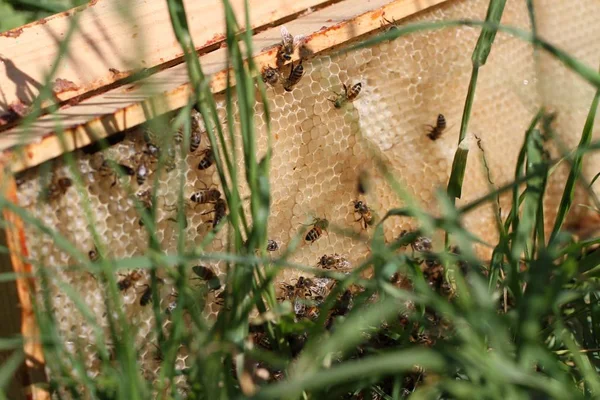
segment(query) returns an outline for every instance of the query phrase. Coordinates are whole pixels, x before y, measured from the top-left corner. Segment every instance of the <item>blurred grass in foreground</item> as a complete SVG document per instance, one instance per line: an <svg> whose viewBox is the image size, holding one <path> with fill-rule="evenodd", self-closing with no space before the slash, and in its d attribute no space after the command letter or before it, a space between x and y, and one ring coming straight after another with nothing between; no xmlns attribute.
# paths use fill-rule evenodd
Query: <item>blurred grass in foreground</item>
<svg viewBox="0 0 600 400"><path fill-rule="evenodd" d="M397 399L409 396L416 399L465 399L598 398L600 390L600 309L598 285L599 251L593 250L600 240L579 241L558 229L571 205L570 200L586 154L600 149L600 143L590 142L598 98L594 99L571 170L559 212L560 217L549 243L544 240L542 200L548 176L560 159L551 159L545 149L555 134L545 122L552 117L541 108L523 132L523 143L513 182L490 192L485 196L457 209L453 200L460 192L466 155L453 165L454 189L437 193L443 214L437 218L411 203L406 208L389 210L385 218L415 218L423 229L386 244L383 239L382 225L375 227L371 243L372 255L350 275L315 271L339 280L314 319L300 318L297 322L290 310L276 301L272 283L278 270L291 267L286 256L270 260L264 250L270 204L269 172L270 152L262 159L255 158L257 139L252 116L257 94L264 99L265 93L253 62L242 62L252 50L251 31L241 35L229 1L224 0L228 56L237 86L226 91L228 121L236 108L242 125L238 132L229 123L224 130L218 120L215 102L194 52L182 0L167 0L172 24L185 56L188 72L196 97L180 112L186 117L194 106L202 114L208 133L229 211L229 245L225 254L210 254L200 248L167 255L162 253L152 231L154 210L148 213L142 209L152 249L140 258L92 263L58 233L1 197L0 203L40 230L82 263L81 268L94 273L105 285L106 306L118 312L108 314L109 334L99 328L90 311L74 289L63 284L62 290L75 302L84 319L96 327L94 341L101 365L99 377L88 378L83 360L66 350L54 319L48 288L49 277L41 264L37 279L44 295L35 309L50 373L50 389L58 398L147 399L153 391L162 399L285 399ZM114 274L115 268L147 267L155 297L158 270L166 270L175 279L178 295L167 330L160 328L165 313L153 302L161 367L159 383L154 386L140 375L132 329L122 312ZM499 192L513 192L514 206L504 221L499 218L500 238L488 263L476 258L471 248L478 239L460 225L460 216L495 199ZM203 296L187 280L186 262L210 259L228 261L223 310L216 321L208 321L202 316ZM488 23L453 21L405 25L369 41L369 45L421 30L463 25L484 27L478 48L489 51L503 2L491 0ZM437 253L427 250L399 253L397 249L415 242L420 235L430 235L432 229L443 229L457 246ZM518 35L555 55L590 82L600 82L600 76L563 53L555 52L535 37L513 30ZM0 369L0 385L4 385L22 360L22 338L1 339L4 349L15 349L13 356ZM239 184L243 179L251 190L249 214L242 209ZM189 350L188 368L177 369L174 362L180 345ZM244 170L237 170L235 146L243 148ZM250 323L250 312L255 308L265 317L262 323ZM381 167L400 197L405 195L398 183ZM366 282L358 273L369 267L374 277ZM178 378L186 382L184 393L171 383ZM474 70L485 67L475 52ZM66 155L66 161L77 176L73 158ZM466 109L461 132L466 131L469 113ZM343 303L349 290L352 294L352 306ZM189 144L190 128L187 124L184 146ZM93 228L93 215L88 209L89 223ZM178 201L184 201L181 182ZM183 231L182 215L178 226Z"/></svg>

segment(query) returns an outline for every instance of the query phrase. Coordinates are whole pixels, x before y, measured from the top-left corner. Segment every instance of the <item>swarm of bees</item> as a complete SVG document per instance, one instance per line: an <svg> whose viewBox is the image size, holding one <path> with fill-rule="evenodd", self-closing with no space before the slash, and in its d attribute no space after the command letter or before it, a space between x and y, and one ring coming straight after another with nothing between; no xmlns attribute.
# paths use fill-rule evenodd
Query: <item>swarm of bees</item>
<svg viewBox="0 0 600 400"><path fill-rule="evenodd" d="M290 61L296 48L302 45L303 37L299 36L294 37L283 25L280 30L282 40L276 56L276 68L269 66L263 66L261 73L263 81L271 86L275 86L278 82L282 81L282 84L285 91L292 91L293 87L298 84L305 72L302 63L302 58L295 66L293 62L290 65L290 69L288 77L282 80L284 74L282 70L285 64Z"/></svg>

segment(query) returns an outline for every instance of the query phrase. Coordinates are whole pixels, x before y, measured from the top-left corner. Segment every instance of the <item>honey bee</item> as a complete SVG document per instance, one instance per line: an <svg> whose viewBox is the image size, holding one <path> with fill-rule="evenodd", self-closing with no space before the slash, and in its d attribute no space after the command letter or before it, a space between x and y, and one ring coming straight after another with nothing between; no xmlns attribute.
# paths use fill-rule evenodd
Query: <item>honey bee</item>
<svg viewBox="0 0 600 400"><path fill-rule="evenodd" d="M313 321L317 320L319 316L319 307L316 305L311 305L313 306L306 307L304 311L303 316Z"/></svg>
<svg viewBox="0 0 600 400"><path fill-rule="evenodd" d="M121 275L125 277L117 283L118 288L120 291L124 291L130 288L131 288L134 283L142 278L142 274L138 271L134 271L126 275Z"/></svg>
<svg viewBox="0 0 600 400"><path fill-rule="evenodd" d="M272 86L275 86L278 82L280 77L279 72L276 68L273 68L269 66L263 68L262 73L262 81Z"/></svg>
<svg viewBox="0 0 600 400"><path fill-rule="evenodd" d="M140 186L144 184L147 179L149 175L149 168L146 157L142 157L138 166L136 170L136 180L138 184Z"/></svg>
<svg viewBox="0 0 600 400"><path fill-rule="evenodd" d="M279 248L280 247L278 242L274 240L268 238L266 250L270 252L273 252L278 250Z"/></svg>
<svg viewBox="0 0 600 400"><path fill-rule="evenodd" d="M202 215L214 212L213 220L210 221L212 224L213 229L216 228L226 215L227 209L227 205L225 199L219 198L214 202L214 206L213 210L202 213Z"/></svg>
<svg viewBox="0 0 600 400"><path fill-rule="evenodd" d="M375 220L373 213L369 207L367 206L366 202L358 200L353 202L354 206L354 212L359 214L359 218L354 221L360 222L364 229L367 229L368 226L372 226L374 224Z"/></svg>
<svg viewBox="0 0 600 400"><path fill-rule="evenodd" d="M209 167L213 165L214 161L214 155L212 149L209 147L200 152L203 158L200 161L198 165L198 169L200 170L204 170L209 168Z"/></svg>
<svg viewBox="0 0 600 400"><path fill-rule="evenodd" d="M177 301L174 301L170 302L165 310L165 313L168 315L172 314L173 310L174 311L177 306Z"/></svg>
<svg viewBox="0 0 600 400"><path fill-rule="evenodd" d="M71 179L67 177L61 177L55 174L54 173L50 182L42 191L40 195L40 198L45 201L56 201L62 197L72 185L73 183Z"/></svg>
<svg viewBox="0 0 600 400"><path fill-rule="evenodd" d="M333 103L334 103L334 107L340 109L345 103L354 101L360 93L362 88L362 84L363 83L359 82L348 88L344 83L343 86L344 91L342 93L338 93L334 92L338 97L334 99L327 99Z"/></svg>
<svg viewBox="0 0 600 400"><path fill-rule="evenodd" d="M338 300L334 306L332 310L332 316L344 315L348 313L348 312L352 307L352 294L351 290L347 289Z"/></svg>
<svg viewBox="0 0 600 400"><path fill-rule="evenodd" d="M201 135L203 131L203 126L201 120L201 114L193 108L190 113L191 128L190 137L190 146L189 151L193 153L197 150L201 143ZM179 127L175 133L174 139L176 143L181 143L184 139L184 126Z"/></svg>
<svg viewBox="0 0 600 400"><path fill-rule="evenodd" d="M302 59L295 67L293 64L291 64L290 75L285 81L283 85L284 89L289 92L292 91L293 86L294 86L299 82L302 77L304 73L304 69L302 65Z"/></svg>
<svg viewBox="0 0 600 400"><path fill-rule="evenodd" d="M324 218L315 218L312 223L312 227L307 233L305 237L305 241L313 243L321 237L323 232L327 230L329 226L329 221Z"/></svg>
<svg viewBox="0 0 600 400"><path fill-rule="evenodd" d="M220 190L213 188L209 189L207 188L195 192L190 196L190 200L194 203L199 204L204 204L217 202L221 196Z"/></svg>
<svg viewBox="0 0 600 400"><path fill-rule="evenodd" d="M152 293L151 286L147 284L143 285L146 287L143 292L140 298L139 304L143 307L150 303L152 300Z"/></svg>
<svg viewBox="0 0 600 400"><path fill-rule="evenodd" d="M100 176L111 176L114 178L111 187L116 185L118 177L117 170L120 170L122 174L126 175L131 176L135 175L135 169L127 165L114 162L114 161L106 159L102 153L100 151L94 155L90 161L90 166L100 174Z"/></svg>
<svg viewBox="0 0 600 400"><path fill-rule="evenodd" d="M394 19L391 20L393 21L388 20L386 17L382 17L382 26L386 24L391 26L386 28L386 32L399 29L397 25L397 21Z"/></svg>
<svg viewBox="0 0 600 400"><path fill-rule="evenodd" d="M319 259L318 266L319 266L325 269L341 269L345 270L350 268L351 264L346 258L336 253L331 255L324 255Z"/></svg>
<svg viewBox="0 0 600 400"><path fill-rule="evenodd" d="M430 252L432 249L432 243L431 239L423 236L419 236L411 243L411 247L413 251L422 252Z"/></svg>
<svg viewBox="0 0 600 400"><path fill-rule="evenodd" d="M202 265L198 265L191 268L193 272L200 279L207 282L208 286L211 291L215 291L221 289L221 283L215 272L210 268Z"/></svg>
<svg viewBox="0 0 600 400"><path fill-rule="evenodd" d="M146 213L151 214L152 210L152 205L153 207L151 193L150 189L148 189L143 191L136 194L136 195L138 199L141 203ZM140 218L139 222L139 226L143 226L144 224L142 219Z"/></svg>
<svg viewBox="0 0 600 400"><path fill-rule="evenodd" d="M192 132L190 140L190 149L189 149L191 153L195 152L199 147L201 143L201 134L197 132L192 131Z"/></svg>
<svg viewBox="0 0 600 400"><path fill-rule="evenodd" d="M318 298L319 296L324 297L328 295L331 290L332 290L336 283L335 279L324 277L319 277L312 279L312 284L311 290Z"/></svg>
<svg viewBox="0 0 600 400"><path fill-rule="evenodd" d="M440 114L439 114L437 118L436 124L435 126L427 125L430 129L427 135L432 141L434 141L440 138L447 125L446 122L444 115Z"/></svg>
<svg viewBox="0 0 600 400"><path fill-rule="evenodd" d="M291 35L285 26L281 26L280 30L282 39L282 43L277 54L277 62L278 66L283 65L286 61L290 61L295 48L302 40L302 36L297 36L295 37Z"/></svg>
<svg viewBox="0 0 600 400"><path fill-rule="evenodd" d="M224 305L226 301L227 293L226 289L222 289L214 298L214 301L216 305L222 306Z"/></svg>
<svg viewBox="0 0 600 400"><path fill-rule="evenodd" d="M91 261L93 262L97 261L100 257L98 250L96 246L94 246L94 248L88 252L88 256Z"/></svg>

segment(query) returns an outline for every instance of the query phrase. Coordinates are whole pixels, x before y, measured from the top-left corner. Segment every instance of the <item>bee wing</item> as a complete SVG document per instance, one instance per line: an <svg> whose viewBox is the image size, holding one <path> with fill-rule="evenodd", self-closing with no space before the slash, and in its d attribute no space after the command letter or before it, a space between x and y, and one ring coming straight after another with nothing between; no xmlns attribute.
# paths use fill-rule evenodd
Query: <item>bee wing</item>
<svg viewBox="0 0 600 400"><path fill-rule="evenodd" d="M306 36L304 35L297 35L293 37L293 41L295 46L299 46L305 39Z"/></svg>
<svg viewBox="0 0 600 400"><path fill-rule="evenodd" d="M289 32L285 26L281 26L280 30L282 38L283 43L285 44L289 43L293 43L294 39L294 38Z"/></svg>

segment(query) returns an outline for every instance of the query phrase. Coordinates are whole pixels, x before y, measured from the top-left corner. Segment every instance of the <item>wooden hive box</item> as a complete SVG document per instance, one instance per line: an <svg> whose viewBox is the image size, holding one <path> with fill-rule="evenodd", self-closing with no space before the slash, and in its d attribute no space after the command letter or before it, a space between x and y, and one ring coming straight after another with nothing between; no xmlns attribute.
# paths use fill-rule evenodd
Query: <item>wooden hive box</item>
<svg viewBox="0 0 600 400"><path fill-rule="evenodd" d="M486 0L346 0L340 1L302 0L271 2L250 0L255 62L259 69L276 66L283 22L292 35L303 35L304 55L297 48L290 62L296 62L302 54L306 74L291 92L284 91L280 83L267 89L274 137L272 174L273 212L269 235L285 245L309 215L325 215L333 222L360 232L350 205L355 196L355 181L362 168L371 168L377 190L369 203L380 212L402 204L373 168L366 143L370 144L423 206L435 209L435 189L446 184L457 143L461 115L470 75L471 53L480 32L476 28L461 27L419 32L350 53L336 53L339 49L380 32L388 20L403 24L410 22L485 18ZM62 234L84 254L94 246L83 211L77 209L81 194L71 188L63 201L47 205L37 203L39 167L71 151L90 183L85 190L105 244L114 257L130 257L143 252L147 243L134 232L138 217L126 194L105 183L91 167L93 156L76 150L124 131L125 139L113 147L113 155L125 163L143 150L141 124L186 106L192 92L180 48L173 33L164 0L133 0L126 11L118 0L96 0L90 4L0 35L0 113L2 120L0 143L4 199L34 211L39 219ZM481 137L496 186L510 181L524 129L539 105L550 99L554 86L544 83L561 78L562 89L577 92L577 104L561 102L552 106L567 111L559 116L567 140L577 137L586 114L578 110L593 93L592 87L566 74L563 66L537 63L532 45L500 32L479 84L469 138ZM53 244L54 239L34 232L9 208L3 208L7 257L2 271L30 274L2 284L5 319L3 338L21 333L25 338L36 338L37 330L31 302L37 280L30 275L35 263L53 270L87 297L90 307L100 303L90 280L54 269L74 262ZM199 59L223 116L225 111L223 93L227 83L223 10L220 0L194 1L184 1ZM44 387L44 358L39 341L27 340L24 345L25 360L11 397L50 398ZM312 266L323 253L344 252L352 262L359 262L369 251L364 245L332 232L328 240L298 249L293 261ZM541 34L597 62L599 52L580 35L565 43L553 28L576 26L576 11L544 14L538 28ZM479 156L472 156L460 205L483 195L489 187ZM483 208L470 214L463 223L491 243L495 238L491 209ZM194 168L200 155L187 155L186 194L203 184L218 185L217 173L200 175ZM328 100L345 84L362 83L362 93L350 106L338 111ZM502 23L528 29L529 21L525 4L509 2ZM53 92L42 101L43 114L20 125L20 113L37 99L46 81ZM446 115L450 129L439 141L428 141L421 126L434 123L439 112ZM165 250L175 250L176 242L167 211L159 211L157 224ZM175 177L159 178L165 205L174 202ZM259 153L266 151L266 126L262 108L257 104L255 122L261 138ZM75 309L63 298L62 314L65 337L80 321L64 315ZM204 236L196 229L207 223L206 217L193 217L189 242L198 243ZM410 220L386 225L386 239L413 227ZM69 57L58 65L54 61L60 50L58 43L71 35ZM243 21L243 0L232 1L239 21ZM553 177L558 188L566 173L560 169ZM134 293L124 303L138 312ZM547 206L552 210L560 199L549 196ZM600 15L600 11L588 3L588 15ZM59 165L56 170L69 175L67 167ZM224 247L221 237L212 250ZM80 29L69 31L75 20ZM145 351L142 364L152 357ZM507 210L510 198L501 199ZM78 336L87 335L82 324Z"/></svg>

